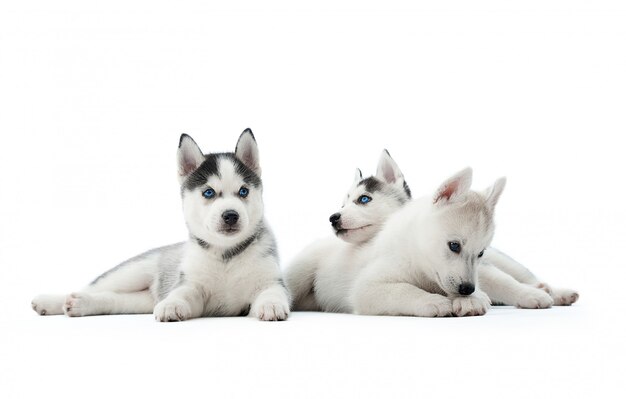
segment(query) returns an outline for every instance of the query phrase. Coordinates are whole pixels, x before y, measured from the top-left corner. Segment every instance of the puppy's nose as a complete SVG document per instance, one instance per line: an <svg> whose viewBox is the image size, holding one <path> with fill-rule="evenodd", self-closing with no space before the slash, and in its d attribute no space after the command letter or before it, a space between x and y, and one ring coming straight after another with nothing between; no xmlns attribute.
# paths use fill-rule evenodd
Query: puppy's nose
<svg viewBox="0 0 626 399"><path fill-rule="evenodd" d="M340 213L336 213L332 215L331 215L329 219L329 220L334 227L337 223L338 223L341 218L341 214Z"/></svg>
<svg viewBox="0 0 626 399"><path fill-rule="evenodd" d="M239 215L236 211L232 210L226 210L222 215L223 220L226 224L230 226L234 225L238 221L239 217Z"/></svg>
<svg viewBox="0 0 626 399"><path fill-rule="evenodd" d="M475 291L475 287L473 284L469 283L463 283L459 286L458 291L460 295L470 295Z"/></svg>

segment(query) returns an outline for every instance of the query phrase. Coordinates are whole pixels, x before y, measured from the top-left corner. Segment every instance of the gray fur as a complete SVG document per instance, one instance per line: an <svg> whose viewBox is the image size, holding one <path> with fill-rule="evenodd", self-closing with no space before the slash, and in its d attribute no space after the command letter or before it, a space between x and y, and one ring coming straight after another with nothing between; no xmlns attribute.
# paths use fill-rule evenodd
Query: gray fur
<svg viewBox="0 0 626 399"><path fill-rule="evenodd" d="M170 250L162 252L160 255L157 266L158 270L158 280L156 296L159 301L166 297L169 292L181 282L184 277L184 274L179 268L183 252L184 243L181 243L172 245Z"/></svg>
<svg viewBox="0 0 626 399"><path fill-rule="evenodd" d="M230 261L233 258L244 252L251 244L258 240L260 241L264 234L265 230L265 227L262 223L253 235L252 235L235 246L225 251L222 255L222 259L226 262Z"/></svg>
<svg viewBox="0 0 626 399"><path fill-rule="evenodd" d="M145 252L129 259L121 263L105 272L92 281L89 285L94 285L98 283L98 282L112 273L124 267L126 267L134 263L147 259L148 257L156 255L160 257L169 252L175 250L179 247L183 246L184 242L169 245L152 249Z"/></svg>
<svg viewBox="0 0 626 399"><path fill-rule="evenodd" d="M205 241L199 238L192 235L191 238L200 246L205 249L209 249L210 247L210 245Z"/></svg>

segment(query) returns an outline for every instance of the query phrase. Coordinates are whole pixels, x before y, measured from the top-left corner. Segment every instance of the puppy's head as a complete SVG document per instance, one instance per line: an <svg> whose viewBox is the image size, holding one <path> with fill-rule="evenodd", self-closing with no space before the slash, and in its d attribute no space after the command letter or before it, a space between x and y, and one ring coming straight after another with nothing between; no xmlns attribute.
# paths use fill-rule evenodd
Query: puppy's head
<svg viewBox="0 0 626 399"><path fill-rule="evenodd" d="M351 243L362 243L371 239L379 232L387 218L411 198L411 193L398 166L385 149L379 161L376 175L363 179L361 171L357 169L352 185L344 201L343 205L339 211L330 216L330 221L334 231L339 238Z"/></svg>
<svg viewBox="0 0 626 399"><path fill-rule="evenodd" d="M182 195L185 220L191 234L212 246L221 247L231 246L250 236L258 227L263 215L261 171L257 144L251 130L247 129L240 136L234 153L212 153L205 156L193 139L185 134L181 135L178 151L178 172Z"/></svg>
<svg viewBox="0 0 626 399"><path fill-rule="evenodd" d="M427 229L424 235L428 238L422 242L422 248L429 258L429 264L441 288L450 296L469 295L473 293L477 284L477 267L485 249L490 245L494 232L494 209L507 181L502 177L483 192L470 191L472 179L472 170L468 168L461 171L444 182L433 196L432 211L424 222L423 229Z"/></svg>

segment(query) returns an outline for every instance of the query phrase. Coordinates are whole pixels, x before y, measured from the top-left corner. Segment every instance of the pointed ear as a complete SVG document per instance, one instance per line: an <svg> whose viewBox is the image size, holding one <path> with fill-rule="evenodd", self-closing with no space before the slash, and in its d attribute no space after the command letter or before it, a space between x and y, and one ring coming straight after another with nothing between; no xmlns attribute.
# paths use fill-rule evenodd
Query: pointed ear
<svg viewBox="0 0 626 399"><path fill-rule="evenodd" d="M395 161L391 157L388 151L385 149L382 153L378 164L376 177L381 180L391 184L398 183L403 183L404 179L403 175Z"/></svg>
<svg viewBox="0 0 626 399"><path fill-rule="evenodd" d="M178 169L179 181L181 181L197 169L204 161L205 157L200 149L191 136L183 133L180 138L177 155L178 161Z"/></svg>
<svg viewBox="0 0 626 399"><path fill-rule="evenodd" d="M354 179L354 183L357 183L361 181L362 179L362 173L360 169L358 167L355 172Z"/></svg>
<svg viewBox="0 0 626 399"><path fill-rule="evenodd" d="M252 131L249 129L244 130L240 136L236 146L235 153L236 157L246 166L260 176L261 172L259 157L258 147Z"/></svg>
<svg viewBox="0 0 626 399"><path fill-rule="evenodd" d="M465 197L465 195L469 192L472 181L472 169L468 167L457 173L445 181L436 192L434 196L433 203L438 204L446 204L458 201Z"/></svg>
<svg viewBox="0 0 626 399"><path fill-rule="evenodd" d="M490 206L492 210L494 209L504 188L506 184L506 177L502 177L497 179L494 184L486 189L483 193L489 206Z"/></svg>

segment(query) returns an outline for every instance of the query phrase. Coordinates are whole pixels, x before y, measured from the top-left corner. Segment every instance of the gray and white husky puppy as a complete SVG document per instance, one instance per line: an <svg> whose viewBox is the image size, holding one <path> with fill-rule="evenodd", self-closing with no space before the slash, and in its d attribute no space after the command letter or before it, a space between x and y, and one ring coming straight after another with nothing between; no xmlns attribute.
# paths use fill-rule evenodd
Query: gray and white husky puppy
<svg viewBox="0 0 626 399"><path fill-rule="evenodd" d="M178 149L178 171L185 221L189 231L188 241L151 250L128 260L101 275L81 291L66 296L40 295L32 301L32 308L41 315L64 314L74 316L153 313L157 321L179 321L206 316L229 316L250 315L262 320L285 320L289 313L289 297L282 280L274 237L263 216L262 186L258 147L251 130L247 129L240 136L234 153L211 153L205 156L193 139L185 133L181 136Z"/></svg>
<svg viewBox="0 0 626 399"><path fill-rule="evenodd" d="M387 151L382 152L376 175L363 179L358 170L341 210L331 216L330 221L339 240L332 238L315 242L298 255L286 272L286 283L293 294L293 310L320 310L334 312L350 312L354 311L350 298L353 282L370 259L375 238L388 218L411 199L411 194L402 173ZM568 305L576 301L578 295L574 290L554 289L540 281L525 267L496 249L488 248L484 253L478 275L482 288L494 303L513 305L524 308L541 308L555 305Z"/></svg>

